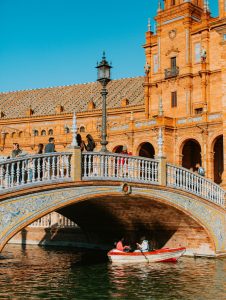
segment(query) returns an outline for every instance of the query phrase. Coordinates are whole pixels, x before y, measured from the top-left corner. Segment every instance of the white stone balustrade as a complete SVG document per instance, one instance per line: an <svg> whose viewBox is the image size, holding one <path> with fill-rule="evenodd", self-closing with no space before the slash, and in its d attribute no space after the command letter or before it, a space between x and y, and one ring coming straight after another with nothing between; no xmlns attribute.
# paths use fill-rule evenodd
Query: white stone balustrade
<svg viewBox="0 0 226 300"><path fill-rule="evenodd" d="M77 228L78 226L78 225L69 219L58 213L54 212L53 212L41 218L29 225L29 227L36 228L49 228L54 227L71 228Z"/></svg>
<svg viewBox="0 0 226 300"><path fill-rule="evenodd" d="M81 154L79 147L75 147L66 152L60 153L60 152L37 155L29 155L0 162L0 193L9 192L28 185L33 186L40 186L51 183L73 181L105 180L152 184L153 185L160 185L188 192L207 200L220 206L225 208L225 190L215 183L184 168L166 163L166 158L152 159L107 152L106 153L98 152L85 152Z"/></svg>
<svg viewBox="0 0 226 300"><path fill-rule="evenodd" d="M86 152L88 153L83 153L82 158L83 171L82 178L84 180L110 180L117 181L124 180L130 182L144 183L155 184L159 184L158 176L158 172L159 160L149 159L127 155L108 153Z"/></svg>
<svg viewBox="0 0 226 300"><path fill-rule="evenodd" d="M188 192L189 192L199 197L203 198L223 207L225 206L225 191L218 185L202 176L199 175L184 168L172 165L173 164L167 164L167 186Z"/></svg>
<svg viewBox="0 0 226 300"><path fill-rule="evenodd" d="M16 187L22 187L29 184L41 183L48 182L61 181L68 180L71 175L71 156L72 154L68 152L62 153L52 153L36 155L25 155L22 157L11 159L7 159L0 162L0 190L8 190L12 189Z"/></svg>

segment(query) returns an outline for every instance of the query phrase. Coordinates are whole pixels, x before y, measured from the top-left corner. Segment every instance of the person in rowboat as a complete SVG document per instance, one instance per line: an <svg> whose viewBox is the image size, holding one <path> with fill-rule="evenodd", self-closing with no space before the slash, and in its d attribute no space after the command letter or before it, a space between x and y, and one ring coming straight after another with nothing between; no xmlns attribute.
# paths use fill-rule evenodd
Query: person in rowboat
<svg viewBox="0 0 226 300"><path fill-rule="evenodd" d="M125 238L121 238L116 244L116 248L117 250L127 252L131 250L130 246L124 245L126 246L123 245L124 239Z"/></svg>
<svg viewBox="0 0 226 300"><path fill-rule="evenodd" d="M141 243L139 244L140 243L136 243L138 249L136 250L134 251L136 252L140 252L138 251L144 252L148 252L149 250L149 244L148 239L147 241L145 237L142 237L141 239Z"/></svg>

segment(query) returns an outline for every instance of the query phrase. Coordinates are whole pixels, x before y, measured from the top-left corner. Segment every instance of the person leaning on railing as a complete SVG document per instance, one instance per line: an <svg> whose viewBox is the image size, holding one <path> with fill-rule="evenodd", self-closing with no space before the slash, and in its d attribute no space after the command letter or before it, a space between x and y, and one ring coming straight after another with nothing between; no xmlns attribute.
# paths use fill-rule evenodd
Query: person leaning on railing
<svg viewBox="0 0 226 300"><path fill-rule="evenodd" d="M19 156L22 152L22 150L20 148L18 143L13 143L13 149L11 153L11 157L14 158L19 157ZM13 169L14 174L13 179L14 183L15 183L17 179L18 165L19 164L15 163ZM21 174L22 164L20 161L19 166L19 168L20 172L19 181L21 181Z"/></svg>
<svg viewBox="0 0 226 300"><path fill-rule="evenodd" d="M41 159L35 159L35 164L34 162L35 168L35 179L37 179L38 177L38 171L39 173L39 178L43 178L42 177L43 171L43 158L39 158ZM43 154L44 149L44 145L41 143L39 144L38 145L37 153L35 154ZM38 164L39 166L39 171L38 168ZM39 164L38 162L39 160Z"/></svg>
<svg viewBox="0 0 226 300"><path fill-rule="evenodd" d="M45 147L45 153L52 153L56 152L55 147L54 141L55 141L53 137L51 137L49 138L49 142ZM50 168L50 176L54 175L54 176L57 174L53 174L52 175L53 163L53 159L52 156L49 160ZM55 173L56 173L56 161L54 165L55 167ZM45 170L47 166L48 165L46 164L45 164L46 166L44 166L44 164L43 164L44 168ZM43 172L47 171L46 169L45 171Z"/></svg>
<svg viewBox="0 0 226 300"><path fill-rule="evenodd" d="M93 152L94 148L95 150L96 144L93 138L90 134L86 134L87 144L84 143L85 148L87 152ZM93 156L90 156L89 161L86 162L87 167L86 168L86 174L89 175L93 174ZM90 167L89 165L90 163Z"/></svg>

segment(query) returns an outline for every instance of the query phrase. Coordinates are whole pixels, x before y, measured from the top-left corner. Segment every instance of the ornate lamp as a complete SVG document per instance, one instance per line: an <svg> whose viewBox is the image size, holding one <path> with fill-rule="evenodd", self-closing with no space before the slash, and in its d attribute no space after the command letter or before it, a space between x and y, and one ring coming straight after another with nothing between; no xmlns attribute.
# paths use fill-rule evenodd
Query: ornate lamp
<svg viewBox="0 0 226 300"><path fill-rule="evenodd" d="M101 139L101 146L102 144L101 152L107 152L107 150L106 146L108 143L106 139L107 135L106 125L107 123L107 119L106 102L106 98L108 93L106 88L107 84L111 81L111 73L110 71L112 67L107 61L105 56L105 52L103 52L103 54L102 61L98 64L97 62L97 66L98 76L97 81L101 83L102 87L101 93L102 97L102 120Z"/></svg>

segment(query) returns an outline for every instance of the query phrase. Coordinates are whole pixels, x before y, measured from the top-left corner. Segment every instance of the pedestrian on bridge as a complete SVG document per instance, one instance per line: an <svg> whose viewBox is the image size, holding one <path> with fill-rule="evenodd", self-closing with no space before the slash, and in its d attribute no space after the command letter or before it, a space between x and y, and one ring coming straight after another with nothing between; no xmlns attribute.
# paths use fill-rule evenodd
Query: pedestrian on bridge
<svg viewBox="0 0 226 300"><path fill-rule="evenodd" d="M54 141L55 141L53 137L51 137L49 138L49 142L45 147L45 153L50 153L57 152L55 150L55 146Z"/></svg>

